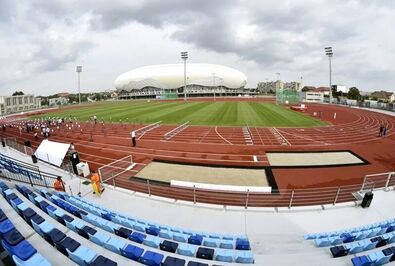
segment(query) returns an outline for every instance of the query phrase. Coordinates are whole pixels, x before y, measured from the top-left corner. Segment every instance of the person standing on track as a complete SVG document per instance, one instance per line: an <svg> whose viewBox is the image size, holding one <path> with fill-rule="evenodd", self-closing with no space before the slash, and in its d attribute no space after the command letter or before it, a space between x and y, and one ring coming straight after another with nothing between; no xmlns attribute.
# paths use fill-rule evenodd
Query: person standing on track
<svg viewBox="0 0 395 266"><path fill-rule="evenodd" d="M383 134L382 134L384 138L386 136L387 132L387 128L385 125L383 128Z"/></svg>
<svg viewBox="0 0 395 266"><path fill-rule="evenodd" d="M379 130L379 137L381 137L383 135L384 127L381 123Z"/></svg>
<svg viewBox="0 0 395 266"><path fill-rule="evenodd" d="M132 144L134 148L136 145L136 133L137 132L133 131L129 134L131 134Z"/></svg>

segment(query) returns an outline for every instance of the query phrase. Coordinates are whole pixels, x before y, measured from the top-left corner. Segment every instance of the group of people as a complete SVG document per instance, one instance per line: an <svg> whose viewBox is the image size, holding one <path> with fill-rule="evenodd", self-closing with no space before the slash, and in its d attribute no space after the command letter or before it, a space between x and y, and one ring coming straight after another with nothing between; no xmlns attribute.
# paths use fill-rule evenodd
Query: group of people
<svg viewBox="0 0 395 266"><path fill-rule="evenodd" d="M100 195L104 190L104 189L101 185L99 174L94 170L93 169L91 176L91 182L93 190L93 194ZM62 192L66 192L66 184L63 180L61 176L57 176L57 178L54 183L54 189L57 191Z"/></svg>
<svg viewBox="0 0 395 266"><path fill-rule="evenodd" d="M379 137L385 137L387 133L387 127L382 124L381 123L379 130Z"/></svg>

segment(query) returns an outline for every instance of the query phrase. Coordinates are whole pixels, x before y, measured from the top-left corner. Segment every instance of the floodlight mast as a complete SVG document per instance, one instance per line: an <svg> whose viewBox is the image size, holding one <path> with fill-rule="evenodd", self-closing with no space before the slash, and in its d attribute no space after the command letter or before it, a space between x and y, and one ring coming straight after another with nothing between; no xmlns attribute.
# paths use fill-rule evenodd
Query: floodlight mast
<svg viewBox="0 0 395 266"><path fill-rule="evenodd" d="M181 59L185 60L184 61L184 101L188 100L187 99L186 90L186 61L188 58L188 52L186 51L182 52L181 53Z"/></svg>
<svg viewBox="0 0 395 266"><path fill-rule="evenodd" d="M81 104L81 100L80 85L80 74L82 71L82 66L77 66L76 69L76 71L78 75L78 88L79 100L79 104Z"/></svg>
<svg viewBox="0 0 395 266"><path fill-rule="evenodd" d="M331 104L332 100L332 72L331 63L331 59L333 55L333 52L332 47L325 47L325 53L328 57L329 61L329 104Z"/></svg>

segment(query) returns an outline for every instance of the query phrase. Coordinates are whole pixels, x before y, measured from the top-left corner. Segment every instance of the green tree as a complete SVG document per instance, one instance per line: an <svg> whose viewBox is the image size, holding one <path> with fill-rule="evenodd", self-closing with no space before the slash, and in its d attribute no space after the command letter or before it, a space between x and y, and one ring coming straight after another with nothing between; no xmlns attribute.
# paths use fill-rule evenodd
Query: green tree
<svg viewBox="0 0 395 266"><path fill-rule="evenodd" d="M355 87L351 87L348 92L347 97L348 99L359 100L361 99L361 95L359 89Z"/></svg>

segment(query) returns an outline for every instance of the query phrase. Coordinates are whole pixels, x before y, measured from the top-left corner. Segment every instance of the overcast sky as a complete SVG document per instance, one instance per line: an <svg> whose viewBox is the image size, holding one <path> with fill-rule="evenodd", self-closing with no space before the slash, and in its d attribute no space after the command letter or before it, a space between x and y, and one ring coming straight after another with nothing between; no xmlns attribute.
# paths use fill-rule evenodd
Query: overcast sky
<svg viewBox="0 0 395 266"><path fill-rule="evenodd" d="M303 85L328 86L328 59L324 54L324 47L332 46L334 51L333 64L333 84L343 84L348 87L355 86L363 90L383 89L395 92L395 0L306 0L302 1L250 0L116 0L107 1L91 0L0 0L0 94L9 94L16 90L43 95L64 91L77 92L76 65L82 65L81 84L82 91L93 91L113 88L115 78L122 73L140 66L168 63L181 63L180 52L185 50L189 52L189 62L220 64L235 68L245 73L248 79L247 87L255 87L258 81L274 80L279 72L282 80L289 81L303 79Z"/></svg>

